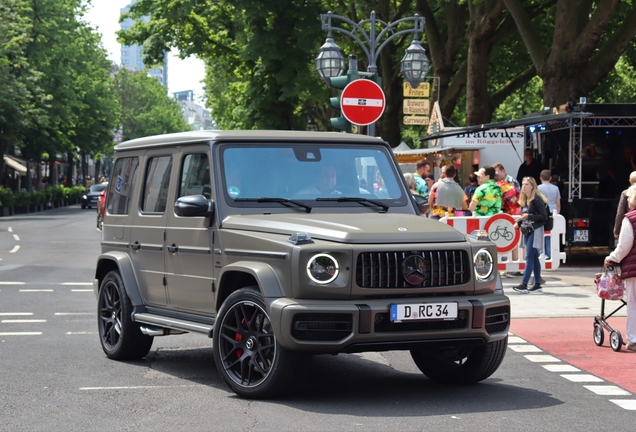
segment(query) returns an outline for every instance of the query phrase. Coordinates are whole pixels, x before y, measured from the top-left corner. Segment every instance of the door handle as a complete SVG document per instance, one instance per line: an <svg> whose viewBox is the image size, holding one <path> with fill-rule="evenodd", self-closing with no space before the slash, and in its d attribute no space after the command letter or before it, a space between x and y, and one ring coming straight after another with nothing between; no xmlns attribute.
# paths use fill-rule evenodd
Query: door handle
<svg viewBox="0 0 636 432"><path fill-rule="evenodd" d="M130 246L132 250L139 250L141 248L141 244L137 241L135 243L131 243Z"/></svg>
<svg viewBox="0 0 636 432"><path fill-rule="evenodd" d="M168 251L172 253L176 253L178 250L178 246L176 246L173 242L172 246L168 246L167 249Z"/></svg>

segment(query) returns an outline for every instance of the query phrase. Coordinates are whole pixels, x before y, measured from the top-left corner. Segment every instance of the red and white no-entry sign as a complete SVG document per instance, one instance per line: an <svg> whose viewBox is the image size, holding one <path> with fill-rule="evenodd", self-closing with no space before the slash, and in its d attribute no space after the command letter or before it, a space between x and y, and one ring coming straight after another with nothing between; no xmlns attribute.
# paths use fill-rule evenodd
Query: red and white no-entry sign
<svg viewBox="0 0 636 432"><path fill-rule="evenodd" d="M341 96L341 109L344 116L350 123L362 126L371 124L377 121L381 116L385 108L385 96L381 87L373 81L366 79L358 79L348 84L344 89Z"/></svg>

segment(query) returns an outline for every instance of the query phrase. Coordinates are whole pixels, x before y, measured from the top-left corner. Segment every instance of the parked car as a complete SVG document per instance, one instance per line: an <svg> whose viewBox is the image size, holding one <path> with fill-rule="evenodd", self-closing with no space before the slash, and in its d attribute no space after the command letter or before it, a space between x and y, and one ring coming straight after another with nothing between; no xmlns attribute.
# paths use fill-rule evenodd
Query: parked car
<svg viewBox="0 0 636 432"><path fill-rule="evenodd" d="M221 377L236 394L248 398L269 398L301 383L298 377L309 355L409 349L416 366L433 381L454 384L472 384L486 379L498 369L506 353L511 305L504 293L497 267L497 245L464 234L436 220L421 218L389 145L377 137L327 132L259 131L198 131L136 139L117 145L102 234L101 253L97 260L93 287L97 302L97 326L102 349L109 358L117 360L140 359L149 353L154 337L193 332L211 337L215 364ZM360 184L372 185L381 178L381 188L367 189Z"/></svg>
<svg viewBox="0 0 636 432"><path fill-rule="evenodd" d="M107 187L107 184L93 184L88 187L83 195L81 199L81 209L90 208L97 205L97 201L99 196L99 193Z"/></svg>
<svg viewBox="0 0 636 432"><path fill-rule="evenodd" d="M96 209L97 207L97 229L101 231L103 226L103 220L105 212L105 203L106 201L108 188L106 186L99 194ZM104 184L107 186L107 183L101 183Z"/></svg>

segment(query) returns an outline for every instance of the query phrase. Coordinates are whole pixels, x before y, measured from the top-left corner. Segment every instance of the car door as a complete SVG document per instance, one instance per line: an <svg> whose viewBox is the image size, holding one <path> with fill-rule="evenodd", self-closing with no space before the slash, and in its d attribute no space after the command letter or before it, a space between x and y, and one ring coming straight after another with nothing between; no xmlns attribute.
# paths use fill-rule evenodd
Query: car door
<svg viewBox="0 0 636 432"><path fill-rule="evenodd" d="M162 306L167 306L167 298L165 272L165 229L167 217L168 197L173 194L170 190L174 148L146 151L142 189L139 204L139 210L134 216L130 247L132 259L139 285L140 291L147 305Z"/></svg>
<svg viewBox="0 0 636 432"><path fill-rule="evenodd" d="M172 205L167 217L166 236L166 249L165 253L167 286L169 301L172 308L201 313L211 314L215 312L214 291L215 287L213 255L212 253L213 231L208 217L181 217L176 215ZM180 197L192 195L203 195L210 199L212 187L211 181L209 145L184 146L178 154L179 165L175 188L176 194L173 202Z"/></svg>

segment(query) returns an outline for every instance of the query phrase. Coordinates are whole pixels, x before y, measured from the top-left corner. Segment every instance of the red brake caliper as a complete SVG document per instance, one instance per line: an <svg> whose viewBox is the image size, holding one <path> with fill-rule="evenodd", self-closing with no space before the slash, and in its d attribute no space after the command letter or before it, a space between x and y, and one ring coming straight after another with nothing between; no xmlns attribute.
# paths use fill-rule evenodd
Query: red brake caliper
<svg viewBox="0 0 636 432"><path fill-rule="evenodd" d="M242 342L243 338L241 334L237 332L235 334L235 340L240 342L241 340ZM236 353L237 357L238 358L239 358L243 355L244 351L241 349L237 349ZM246 323L245 319L242 319L241 322L242 327L244 328L246 327Z"/></svg>

